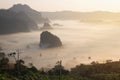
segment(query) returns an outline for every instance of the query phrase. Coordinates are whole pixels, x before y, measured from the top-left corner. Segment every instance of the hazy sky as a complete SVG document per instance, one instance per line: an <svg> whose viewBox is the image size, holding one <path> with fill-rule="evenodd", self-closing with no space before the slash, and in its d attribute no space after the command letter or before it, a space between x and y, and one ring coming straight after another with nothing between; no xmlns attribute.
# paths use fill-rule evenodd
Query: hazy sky
<svg viewBox="0 0 120 80"><path fill-rule="evenodd" d="M65 10L80 11L100 11L98 10L107 11L115 11L120 12L120 0L0 0L0 8L8 8L12 6L14 4L20 3L27 4L31 7L39 11L58 11Z"/></svg>

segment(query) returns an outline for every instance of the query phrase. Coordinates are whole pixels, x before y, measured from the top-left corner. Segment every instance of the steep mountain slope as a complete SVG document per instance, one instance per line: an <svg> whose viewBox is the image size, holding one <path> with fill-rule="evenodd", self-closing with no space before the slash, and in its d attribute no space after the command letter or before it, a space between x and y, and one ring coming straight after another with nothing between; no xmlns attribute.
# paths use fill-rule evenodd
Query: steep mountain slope
<svg viewBox="0 0 120 80"><path fill-rule="evenodd" d="M14 5L10 8L8 9L15 12L23 12L37 23L43 23L49 20L47 18L43 18L40 12L33 9L27 5L17 4L15 5Z"/></svg>
<svg viewBox="0 0 120 80"><path fill-rule="evenodd" d="M37 28L37 24L31 19L23 12L21 12L17 13L9 10L0 10L0 34L5 34L19 32L25 32L33 30L36 30Z"/></svg>

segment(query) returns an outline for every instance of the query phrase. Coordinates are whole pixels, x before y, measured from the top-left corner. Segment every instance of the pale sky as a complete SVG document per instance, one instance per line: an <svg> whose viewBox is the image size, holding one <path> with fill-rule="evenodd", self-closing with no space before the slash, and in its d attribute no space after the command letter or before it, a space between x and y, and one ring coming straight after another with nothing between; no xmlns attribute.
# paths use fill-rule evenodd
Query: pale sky
<svg viewBox="0 0 120 80"><path fill-rule="evenodd" d="M38 10L39 11L60 11L65 10L80 11L109 11L120 12L120 0L0 0L0 8L8 8L10 7L14 4L20 3L27 4L34 9Z"/></svg>

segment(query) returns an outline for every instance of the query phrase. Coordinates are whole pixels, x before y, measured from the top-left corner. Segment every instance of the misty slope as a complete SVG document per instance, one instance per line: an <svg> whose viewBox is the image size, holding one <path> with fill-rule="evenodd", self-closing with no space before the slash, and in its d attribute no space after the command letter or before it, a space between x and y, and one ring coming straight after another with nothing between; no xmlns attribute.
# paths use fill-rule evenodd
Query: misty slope
<svg viewBox="0 0 120 80"><path fill-rule="evenodd" d="M4 10L0 10L0 34L16 33L17 32L27 32L32 30L36 30L38 29L37 24L46 22L50 21L46 18L43 18L40 12L39 12L35 10L34 10L27 5L17 4L15 5L14 5L10 8L6 10L2 9Z"/></svg>
<svg viewBox="0 0 120 80"><path fill-rule="evenodd" d="M25 32L33 30L36 30L37 28L37 24L24 13L22 12L17 13L9 10L0 10L0 34L5 34L19 32Z"/></svg>
<svg viewBox="0 0 120 80"><path fill-rule="evenodd" d="M45 23L43 22L47 21L49 20L47 18L43 18L40 12L37 11L28 6L28 5L27 5L18 4L14 5L10 8L8 9L15 12L23 12L37 23Z"/></svg>
<svg viewBox="0 0 120 80"><path fill-rule="evenodd" d="M82 12L68 11L59 11L57 12L42 12L42 15L45 17L47 17L54 20L78 20L82 22L86 22L101 23L111 23L111 22L116 24L120 23L120 13L118 13L103 11L89 12Z"/></svg>

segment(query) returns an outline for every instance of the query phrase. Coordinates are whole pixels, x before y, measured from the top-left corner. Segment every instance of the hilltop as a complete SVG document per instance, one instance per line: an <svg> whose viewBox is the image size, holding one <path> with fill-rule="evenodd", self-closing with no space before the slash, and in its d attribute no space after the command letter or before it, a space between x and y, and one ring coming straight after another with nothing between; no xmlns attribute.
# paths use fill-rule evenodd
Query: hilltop
<svg viewBox="0 0 120 80"><path fill-rule="evenodd" d="M13 5L10 9L9 7L9 10L19 13L17 12L23 12L29 17L37 23L43 23L47 21L48 21L48 19L43 17L42 16L40 12L33 9L29 6L25 4L17 4Z"/></svg>
<svg viewBox="0 0 120 80"><path fill-rule="evenodd" d="M28 32L34 30L38 30L38 28L37 24L46 22L50 21L46 18L43 18L41 15L41 13L29 7L28 5L16 4L17 5L13 5L11 8L7 9L1 9L0 12L0 34L7 34L19 32Z"/></svg>

